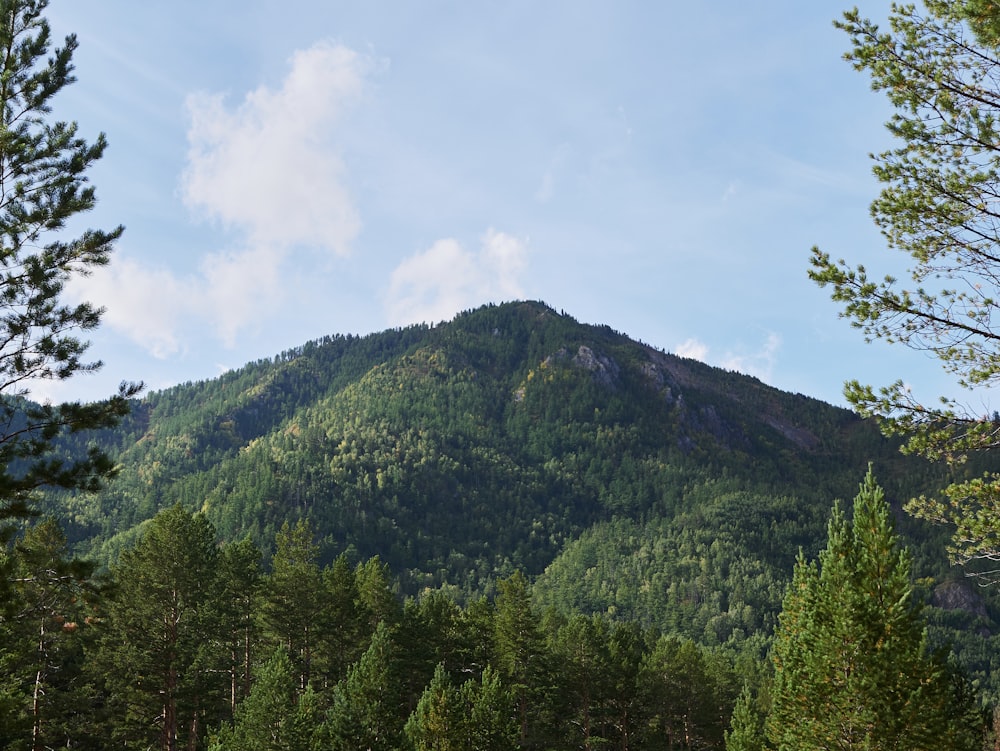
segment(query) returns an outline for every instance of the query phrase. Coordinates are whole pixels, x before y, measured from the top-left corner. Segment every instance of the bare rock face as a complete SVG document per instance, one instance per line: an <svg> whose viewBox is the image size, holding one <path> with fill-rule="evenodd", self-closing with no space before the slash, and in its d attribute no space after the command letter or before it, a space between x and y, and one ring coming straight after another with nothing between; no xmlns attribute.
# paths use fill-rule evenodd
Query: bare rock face
<svg viewBox="0 0 1000 751"><path fill-rule="evenodd" d="M589 347L581 345L572 360L575 365L590 371L597 382L605 386L612 386L618 380L620 373L620 366L612 359L606 356L597 354Z"/></svg>
<svg viewBox="0 0 1000 751"><path fill-rule="evenodd" d="M975 588L965 581L956 580L944 581L935 587L931 596L931 605L946 610L960 610L978 616L987 617L984 601Z"/></svg>

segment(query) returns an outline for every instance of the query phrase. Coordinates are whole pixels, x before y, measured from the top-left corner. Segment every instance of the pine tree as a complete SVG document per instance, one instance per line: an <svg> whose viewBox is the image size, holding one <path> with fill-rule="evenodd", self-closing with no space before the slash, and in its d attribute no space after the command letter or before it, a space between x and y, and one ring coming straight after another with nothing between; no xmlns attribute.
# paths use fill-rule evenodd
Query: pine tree
<svg viewBox="0 0 1000 751"><path fill-rule="evenodd" d="M82 747L100 735L92 688L84 675L84 646L91 638L100 600L101 588L93 576L94 565L70 558L66 538L55 519L47 519L27 529L13 550L13 579L15 617L0 623L0 671L12 702L10 714L0 713L0 746L11 749L36 749L65 746Z"/></svg>
<svg viewBox="0 0 1000 751"><path fill-rule="evenodd" d="M587 750L603 746L608 740L600 736L600 725L607 708L605 702L611 694L610 684L612 673L610 665L609 630L606 622L598 616L589 617L578 614L559 628L553 638L553 651L558 662L563 688L560 694L566 705L565 720L568 724L570 740L573 744Z"/></svg>
<svg viewBox="0 0 1000 751"><path fill-rule="evenodd" d="M309 683L314 669L313 663L318 641L323 630L325 601L322 573L318 563L318 547L314 541L314 534L311 524L306 520L299 520L293 527L286 521L276 536L276 550L272 561L271 572L264 581L263 621L267 635L276 643L284 647L298 669L300 691Z"/></svg>
<svg viewBox="0 0 1000 751"><path fill-rule="evenodd" d="M405 718L399 693L399 682L395 669L398 655L389 627L383 621L377 627L368 649L358 662L350 668L345 679L335 687L324 730L328 743L324 746L335 751L395 751L402 741Z"/></svg>
<svg viewBox="0 0 1000 751"><path fill-rule="evenodd" d="M810 278L832 291L832 299L842 305L842 314L870 340L879 339L933 354L963 389L989 388L1000 380L1000 284L1000 224L996 207L1000 178L1000 13L994 0L926 0L921 4L892 4L887 29L862 16L856 7L835 24L850 36L851 48L844 58L870 75L872 88L885 94L894 111L886 126L895 140L894 147L874 156L874 173L883 186L870 211L897 261L883 277L813 248ZM963 462L970 454L997 449L997 415L984 414L978 398L971 404L953 396L936 403L917 396L910 378L876 389L853 380L845 385L845 397L863 416L875 416L886 434L907 436L903 451L950 463ZM951 485L936 497L914 499L907 509L920 517L954 526L952 554L962 564L979 559L1000 560L999 514L1000 474L991 472L985 477Z"/></svg>
<svg viewBox="0 0 1000 751"><path fill-rule="evenodd" d="M368 645L367 619L361 606L355 572L351 567L345 554L341 554L322 571L326 608L323 617L322 643L326 652L324 684L334 685L345 676L348 668L359 659Z"/></svg>
<svg viewBox="0 0 1000 751"><path fill-rule="evenodd" d="M63 233L71 219L92 209L96 201L95 189L87 184L86 171L102 156L107 144L103 133L91 144L79 135L76 123L49 120L54 96L75 81L73 59L78 42L73 34L53 50L50 28L44 14L48 0L4 0L0 5L0 47L3 63L0 72L0 426L0 518L27 513L34 491L45 486L91 489L114 470L109 458L98 450L73 458L51 452L55 442L66 433L114 425L129 409L128 399L141 389L137 384L124 384L116 397L94 404L37 405L27 401L30 380L61 380L98 369L101 363L84 361L88 343L77 338L78 333L94 329L99 324L102 310L89 303L69 304L62 299L65 283L107 263L122 226L109 231L88 230L73 240Z"/></svg>
<svg viewBox="0 0 1000 751"><path fill-rule="evenodd" d="M807 751L811 749L910 749L976 749L975 729L953 718L969 718L968 708L956 697L954 679L940 655L928 654L920 611L912 590L910 557L895 535L890 509L869 470L855 501L852 523L836 505L829 525L828 544L815 563L799 558L784 604L772 651L775 674L771 709L767 719L767 735L780 751Z"/></svg>
<svg viewBox="0 0 1000 751"><path fill-rule="evenodd" d="M373 633L379 623L384 622L391 626L398 625L402 615L400 603L392 591L390 570L388 566L376 556L360 564L355 569L359 602L368 620L368 633Z"/></svg>
<svg viewBox="0 0 1000 751"><path fill-rule="evenodd" d="M443 667L440 663L404 728L407 740L416 751L508 751L517 745L518 729L510 693L504 688L498 674L489 666L479 680L471 679L456 688Z"/></svg>
<svg viewBox="0 0 1000 751"><path fill-rule="evenodd" d="M723 739L722 707L725 703L718 676L714 676L704 650L690 640L681 641L674 637L662 636L644 661L641 676L645 708L648 718L646 726L646 742L656 748L658 744L670 748L687 749L705 747L718 747Z"/></svg>
<svg viewBox="0 0 1000 751"><path fill-rule="evenodd" d="M499 582L494 625L495 633L496 667L515 698L520 729L519 743L524 747L540 746L542 732L541 711L544 707L548 688L548 654L540 626L540 621L531 604L528 583L522 572L518 571L511 576Z"/></svg>
<svg viewBox="0 0 1000 751"><path fill-rule="evenodd" d="M414 751L468 751L467 734L464 727L466 715L458 691L452 684L442 664L438 664L431 681L421 696L414 711L404 727L405 734Z"/></svg>
<svg viewBox="0 0 1000 751"><path fill-rule="evenodd" d="M469 735L467 747L472 751L508 751L516 746L519 733L519 727L516 719L514 698L512 694L504 685L498 672L487 665L478 681L471 679L462 684L459 691L464 706L469 707L467 728Z"/></svg>
<svg viewBox="0 0 1000 751"><path fill-rule="evenodd" d="M250 693L255 650L259 639L257 617L262 575L261 566L261 552L249 537L225 546L221 551L219 573L219 608L220 627L229 656L228 670L230 679L229 699L231 713L238 703Z"/></svg>
<svg viewBox="0 0 1000 751"><path fill-rule="evenodd" d="M756 707L748 686L745 686L734 707L731 722L731 729L725 733L725 745L726 751L764 751L765 745L763 718Z"/></svg>
<svg viewBox="0 0 1000 751"><path fill-rule="evenodd" d="M243 751L250 749L257 751L309 751L309 732L303 732L300 716L314 700L310 697L301 702L297 686L298 674L283 648L279 647L256 672L254 686L248 697L240 704L233 722L222 727L209 744L210 751Z"/></svg>
<svg viewBox="0 0 1000 751"><path fill-rule="evenodd" d="M112 572L116 593L109 606L107 624L94 663L95 673L104 677L115 716L117 737L122 741L172 751L186 744L194 747L205 731L205 717L217 718L228 704L226 635L219 628L218 552L214 527L202 514L192 514L179 505L161 512L150 521L137 545L124 553Z"/></svg>

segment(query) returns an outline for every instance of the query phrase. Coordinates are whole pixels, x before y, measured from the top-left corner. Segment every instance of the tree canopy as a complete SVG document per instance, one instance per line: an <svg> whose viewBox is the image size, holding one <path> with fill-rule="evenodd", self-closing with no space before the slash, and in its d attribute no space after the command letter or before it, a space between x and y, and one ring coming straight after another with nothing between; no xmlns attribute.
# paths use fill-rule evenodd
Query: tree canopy
<svg viewBox="0 0 1000 751"><path fill-rule="evenodd" d="M836 505L829 525L828 544L815 563L800 556L785 600L773 649L774 679L772 706L767 719L767 734L778 750L803 751L810 749L975 749L980 747L978 721L973 707L964 701L941 654L928 654L924 624L911 585L911 559L896 537L890 509L870 471L854 501L852 522Z"/></svg>
<svg viewBox="0 0 1000 751"><path fill-rule="evenodd" d="M94 208L97 196L85 173L103 154L107 144L102 133L90 144L78 134L77 123L51 120L52 98L74 81L72 57L78 45L74 35L67 36L62 47L52 48L51 29L43 14L47 0L4 0L0 5L0 241L0 517L25 514L34 490L46 486L93 489L114 467L103 453L93 449L72 457L52 452L53 443L59 435L113 425L128 411L127 399L139 391L137 384L123 384L117 396L94 404L39 405L23 400L37 381L65 379L100 368L101 363L83 359L89 344L77 336L98 326L103 311L89 302L70 303L63 294L65 283L108 263L113 246L124 230L120 226L109 231L86 230L74 239L66 235L69 220Z"/></svg>
<svg viewBox="0 0 1000 751"><path fill-rule="evenodd" d="M882 277L813 248L810 277L820 285L832 288L832 298L843 305L842 314L870 340L878 339L932 353L964 389L977 390L1000 383L1000 100L1000 13L992 1L926 0L923 10L913 5L892 5L888 32L852 9L836 25L850 36L852 46L845 59L870 75L873 89L884 93L895 110L886 127L896 139L895 147L873 156L875 175L884 186L870 209L890 249L905 255L905 278L892 273ZM885 432L907 436L903 451L960 464L972 454L1000 447L1000 419L960 399L945 396L936 404L917 397L903 379L879 389L853 381L845 385L846 398L864 415L878 417ZM1000 521L988 504L1000 486L1000 476L990 475L984 483L953 485L939 500L917 499L910 510L927 518L959 525L952 551L960 562L1000 553L991 531Z"/></svg>

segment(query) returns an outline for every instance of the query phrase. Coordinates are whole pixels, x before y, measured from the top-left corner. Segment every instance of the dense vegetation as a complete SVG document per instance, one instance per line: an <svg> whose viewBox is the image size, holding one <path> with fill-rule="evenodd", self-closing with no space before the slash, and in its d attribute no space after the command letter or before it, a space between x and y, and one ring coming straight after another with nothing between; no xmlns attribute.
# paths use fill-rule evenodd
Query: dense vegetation
<svg viewBox="0 0 1000 751"><path fill-rule="evenodd" d="M498 581L522 570L532 581L535 601L566 616L595 613L762 658L797 554L818 552L832 499L851 497L870 460L894 505L949 480L940 469L899 455L896 445L849 411L768 387L755 379L666 354L603 327L583 325L538 303L515 303L473 310L437 327L420 326L363 337L328 337L211 380L154 393L137 403L124 426L101 436L122 467L119 476L99 495L51 495L45 509L62 519L72 548L104 565L119 560L154 514L177 503L204 514L225 541L251 538L270 558L276 533L286 521L309 520L316 532L323 566L343 553L352 564L377 556L393 570L395 592L411 596L439 588L461 604L496 595ZM991 603L947 567L941 532L899 514L923 595L947 608L929 612L936 641L951 641L982 689L990 690L996 628Z"/></svg>
<svg viewBox="0 0 1000 751"><path fill-rule="evenodd" d="M51 51L45 0L11 0L0 15L3 40L0 230L4 256L0 404L0 742L4 748L373 749L762 749L764 732L777 748L882 747L979 747L985 709L995 703L995 609L945 567L941 533L900 517L917 565L896 545L892 513L868 476L851 523L835 510L819 565L806 562L820 546L830 499L848 494L866 464L874 461L894 503L950 481L953 493L989 497L974 468L937 470L907 459L855 414L651 349L606 328L584 326L535 302L471 310L449 324L317 341L212 381L173 388L135 402L138 384L99 404L35 405L23 383L95 369L78 334L99 324L100 307L61 299L65 282L105 263L123 228L45 242L96 200L84 174L105 148L77 137L75 123L50 122L50 99L72 80L75 36ZM940 68L955 64L959 79L991 80L992 59L955 42L969 18L982 42L996 47L992 5L971 1L957 10L935 0L928 23L911 8L894 9L895 32L912 40L901 48L854 12L845 17L860 68L875 60L876 86L913 114L890 124L937 171L944 147L975 194L993 176L977 159L995 147L993 103L957 89L927 101L925 71L905 55L946 43L930 68L930 87L948 86ZM869 333L932 347L973 385L995 379L988 294L919 291L920 306L816 251L813 272ZM874 211L888 238L925 261L951 249L956 229L974 240L957 244L992 264L995 222L984 201L952 201L954 218L923 195L884 194ZM996 420L963 417L907 402L900 383L879 397L855 384L849 391L855 403L918 414L888 427L917 430L910 451L963 460L968 449L993 448ZM913 162L905 149L882 156L880 177L908 188ZM925 500L913 507L929 518L969 521L964 504L954 517ZM915 275L959 276L969 258ZM973 538L972 558L996 555L988 542ZM953 120L979 134L962 147ZM992 515L971 533L996 535ZM927 207L945 231L926 227ZM34 504L52 516L31 519Z"/></svg>
<svg viewBox="0 0 1000 751"><path fill-rule="evenodd" d="M351 567L343 555L321 567L311 527L305 522L281 526L269 572L262 569L260 551L246 539L218 547L214 528L204 517L177 506L160 513L112 568L102 594L85 575L67 575L57 588L44 575L66 553L56 524L44 522L27 533L15 554L20 583L13 605L24 617L6 622L0 660L7 678L0 694L0 743L5 748L195 748L231 749L592 748L608 742L619 748L719 748L740 681L727 655L638 625L582 615L541 614L531 603L529 583L519 572L499 582L496 600L476 599L461 607L438 591L402 605L392 591L392 573L377 557Z"/></svg>
<svg viewBox="0 0 1000 751"><path fill-rule="evenodd" d="M264 548L285 519L309 516L323 539L325 558L348 547L364 558L378 553L401 574L406 592L450 582L469 594L488 589L490 578L521 568L537 575L583 530L618 519L645 524L705 511L706 501L750 492L745 511L764 505L761 515L804 525L805 533L775 543L785 553L820 537L822 512L830 498L849 494L870 459L902 494L936 479L914 461L903 468L893 446L851 413L802 396L784 394L753 379L661 353L604 328L584 326L541 305L526 303L480 309L436 328L418 327L363 337L331 337L209 381L157 392L138 403L124 427L103 437L121 465L121 474L102 494L54 497L48 508L67 520L70 540L103 561L113 560L143 521L176 502L204 511L226 539L249 534Z"/></svg>
<svg viewBox="0 0 1000 751"><path fill-rule="evenodd" d="M12 749L33 734L49 744L238 748L261 747L266 736L279 748L356 748L359 734L377 733L372 748L432 747L443 732L459 748L596 748L721 748L738 695L767 697L771 638L799 550L812 557L823 544L831 501L851 496L871 459L895 502L946 479L903 455L871 425L840 409L641 345L607 328L585 326L538 303L518 303L470 311L448 324L315 342L208 382L181 386L137 400L123 426L98 436L121 470L100 494L50 493L42 506L58 520L26 525L7 555L20 584L3 620L5 684L0 709ZM915 596L941 605L927 609L931 644L949 645L986 707L992 701L996 626L992 602L947 568L942 533L897 515L916 562Z"/></svg>

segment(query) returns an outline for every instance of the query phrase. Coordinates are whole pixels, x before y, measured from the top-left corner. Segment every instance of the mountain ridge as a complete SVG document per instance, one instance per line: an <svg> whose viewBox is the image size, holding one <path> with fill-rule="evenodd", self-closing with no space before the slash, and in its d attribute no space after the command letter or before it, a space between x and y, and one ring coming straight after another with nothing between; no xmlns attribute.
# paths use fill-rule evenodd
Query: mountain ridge
<svg viewBox="0 0 1000 751"><path fill-rule="evenodd" d="M902 514L902 501L945 485L944 469L898 453L898 445L851 411L766 385L757 379L662 351L604 326L586 325L541 303L529 301L483 306L436 326L419 325L361 336L328 336L208 380L158 391L138 400L124 425L99 437L122 467L118 477L96 496L52 494L43 508L61 519L76 550L107 564L133 543L156 512L176 504L205 513L224 541L251 537L268 555L277 531L284 522L309 519L326 563L342 553L356 563L377 555L393 571L401 596L439 589L462 601L494 595L497 581L520 569L533 580L537 605L562 613L589 612L635 621L705 643L763 655L798 551L812 557L821 548L833 500L851 498L871 462L897 513L897 523L915 557L917 580L928 601L938 592L932 634L939 644L951 643L971 674L990 684L1000 625L991 594L945 597L963 578L946 563L944 532Z"/></svg>

